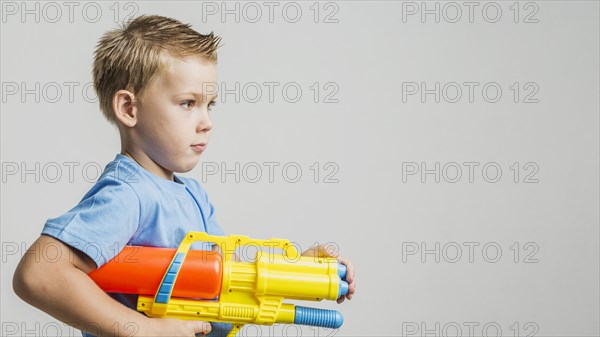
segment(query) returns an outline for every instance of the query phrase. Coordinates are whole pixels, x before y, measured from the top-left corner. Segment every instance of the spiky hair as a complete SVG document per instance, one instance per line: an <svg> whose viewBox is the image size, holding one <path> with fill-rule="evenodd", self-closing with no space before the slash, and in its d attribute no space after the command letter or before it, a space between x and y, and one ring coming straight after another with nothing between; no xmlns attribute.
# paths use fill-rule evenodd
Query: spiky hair
<svg viewBox="0 0 600 337"><path fill-rule="evenodd" d="M94 88L98 97L101 110L109 122L117 124L113 111L112 104L113 97L116 92L123 89L132 91L138 98L142 96L144 88L159 74L163 71L173 57L181 58L194 55L200 56L209 61L217 63L217 51L221 38L213 34L203 35L197 32L188 24L184 24L174 19L155 15L143 15L124 24L119 28L105 33L99 41L96 48L93 67L93 74Z"/></svg>

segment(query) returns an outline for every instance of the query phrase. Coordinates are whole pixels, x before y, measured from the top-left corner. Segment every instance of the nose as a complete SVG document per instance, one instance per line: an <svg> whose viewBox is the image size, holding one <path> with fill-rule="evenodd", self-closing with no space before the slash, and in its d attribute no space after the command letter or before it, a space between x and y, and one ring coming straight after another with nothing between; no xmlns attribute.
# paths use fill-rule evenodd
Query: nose
<svg viewBox="0 0 600 337"><path fill-rule="evenodd" d="M209 115L207 107L203 109L200 109L200 111L196 128L196 132L198 133L207 132L211 130L212 128L212 122Z"/></svg>

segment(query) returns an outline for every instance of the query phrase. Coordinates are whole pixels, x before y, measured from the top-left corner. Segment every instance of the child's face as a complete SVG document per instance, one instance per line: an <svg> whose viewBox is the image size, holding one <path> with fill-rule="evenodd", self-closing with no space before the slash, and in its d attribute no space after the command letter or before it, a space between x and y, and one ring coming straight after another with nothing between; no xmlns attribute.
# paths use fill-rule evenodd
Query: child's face
<svg viewBox="0 0 600 337"><path fill-rule="evenodd" d="M142 152L154 163L167 175L171 172L187 172L195 167L208 142L212 124L209 116L210 108L216 98L216 69L215 64L196 56L192 56L182 59L173 58L172 62L163 73L151 82L143 94L143 98L138 105L137 115L139 119L135 127L137 148Z"/></svg>

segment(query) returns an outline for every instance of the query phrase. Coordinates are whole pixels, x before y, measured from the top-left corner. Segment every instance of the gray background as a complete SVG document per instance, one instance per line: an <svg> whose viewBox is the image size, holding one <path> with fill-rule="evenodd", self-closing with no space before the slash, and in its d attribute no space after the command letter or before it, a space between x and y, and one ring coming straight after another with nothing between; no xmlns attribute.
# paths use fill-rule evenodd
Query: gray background
<svg viewBox="0 0 600 337"><path fill-rule="evenodd" d="M599 3L595 1L556 1L518 2L476 2L472 21L463 2L456 3L463 15L453 24L456 6L441 2L427 2L428 9L440 5L440 23L432 16L407 15L413 3L394 1L295 2L283 16L284 2L276 2L272 23L265 4L257 2L263 13L254 24L255 8L240 2L240 22L232 16L206 15L213 3L152 1L131 3L95 2L102 12L96 23L94 9L78 2L71 21L66 4L57 2L63 13L39 3L40 21L31 14L21 18L22 2L15 2L17 13L3 1L1 44L2 108L1 117L2 163L1 226L2 242L1 305L2 335L75 335L79 334L18 299L11 289L12 274L24 249L37 237L46 219L63 213L76 204L93 183L97 167L106 165L121 148L116 130L104 120L96 104L85 97L82 87L91 81L92 52L99 37L130 13L173 16L204 33L212 31L223 38L218 67L219 81L231 88L240 82L239 102L230 94L220 101L213 114L214 134L202 161L209 165L246 166L245 174L203 177L202 164L186 175L204 181L225 232L260 238L285 237L308 249L314 242L333 242L357 264L357 295L347 303L303 303L342 311L347 321L339 331L279 326L269 329L247 328L244 335L336 335L341 336L390 335L495 335L498 327L505 336L599 336ZM401 97L407 82L448 88L437 104L432 95ZM303 91L298 103L287 102L280 92L285 83L296 83ZM481 89L485 83L497 83L503 91L497 103L485 102ZM411 162L430 170L440 163L439 183L433 174L403 176ZM31 89L40 82L38 103L32 93L21 97L22 87L13 95L14 84ZM303 174L295 184L293 167L283 176L282 166L299 165ZM464 91L461 100L451 103L455 88L447 83L458 83ZM280 82L270 103L265 82ZM465 82L480 82L470 102ZM485 164L501 168L502 174L494 184L495 169L482 173ZM265 162L278 163L270 183ZM253 82L264 90L257 102L253 101ZM471 183L465 162L477 163ZM316 81L320 89L317 103L310 87ZM510 87L516 81L520 86L517 102ZM77 83L70 101L66 82ZM253 183L256 164L262 168L262 176ZM438 242L439 252L422 255L422 248L433 250ZM303 11L297 22L293 22L296 5ZM523 102L536 87L535 102ZM492 22L497 6L503 11L496 23ZM462 176L453 181L456 166L462 167ZM323 102L335 88L334 102ZM416 255L406 254L409 247L419 247ZM520 175L515 183L515 161ZM468 244L475 248L470 260ZM23 167L34 171L23 176ZM463 254L456 258L457 245Z"/></svg>

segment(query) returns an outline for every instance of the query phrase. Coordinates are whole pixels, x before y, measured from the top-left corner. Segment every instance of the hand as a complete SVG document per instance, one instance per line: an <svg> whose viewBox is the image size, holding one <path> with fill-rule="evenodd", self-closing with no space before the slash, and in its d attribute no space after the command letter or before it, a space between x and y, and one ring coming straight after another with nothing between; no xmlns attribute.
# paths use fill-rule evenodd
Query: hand
<svg viewBox="0 0 600 337"><path fill-rule="evenodd" d="M211 326L208 322L189 320L182 320L170 318L149 318L145 327L140 329L140 333L139 336L172 336L191 337L203 335L209 333L211 330Z"/></svg>
<svg viewBox="0 0 600 337"><path fill-rule="evenodd" d="M342 296L337 299L337 303L342 303L346 299L350 300L355 292L356 288L355 281L355 268L354 263L347 259L343 257L330 245L325 245L321 244L316 247L311 248L305 251L301 254L302 256L315 257L332 257L337 258L340 263L344 264L347 268L347 273L346 280L349 286L347 294Z"/></svg>

